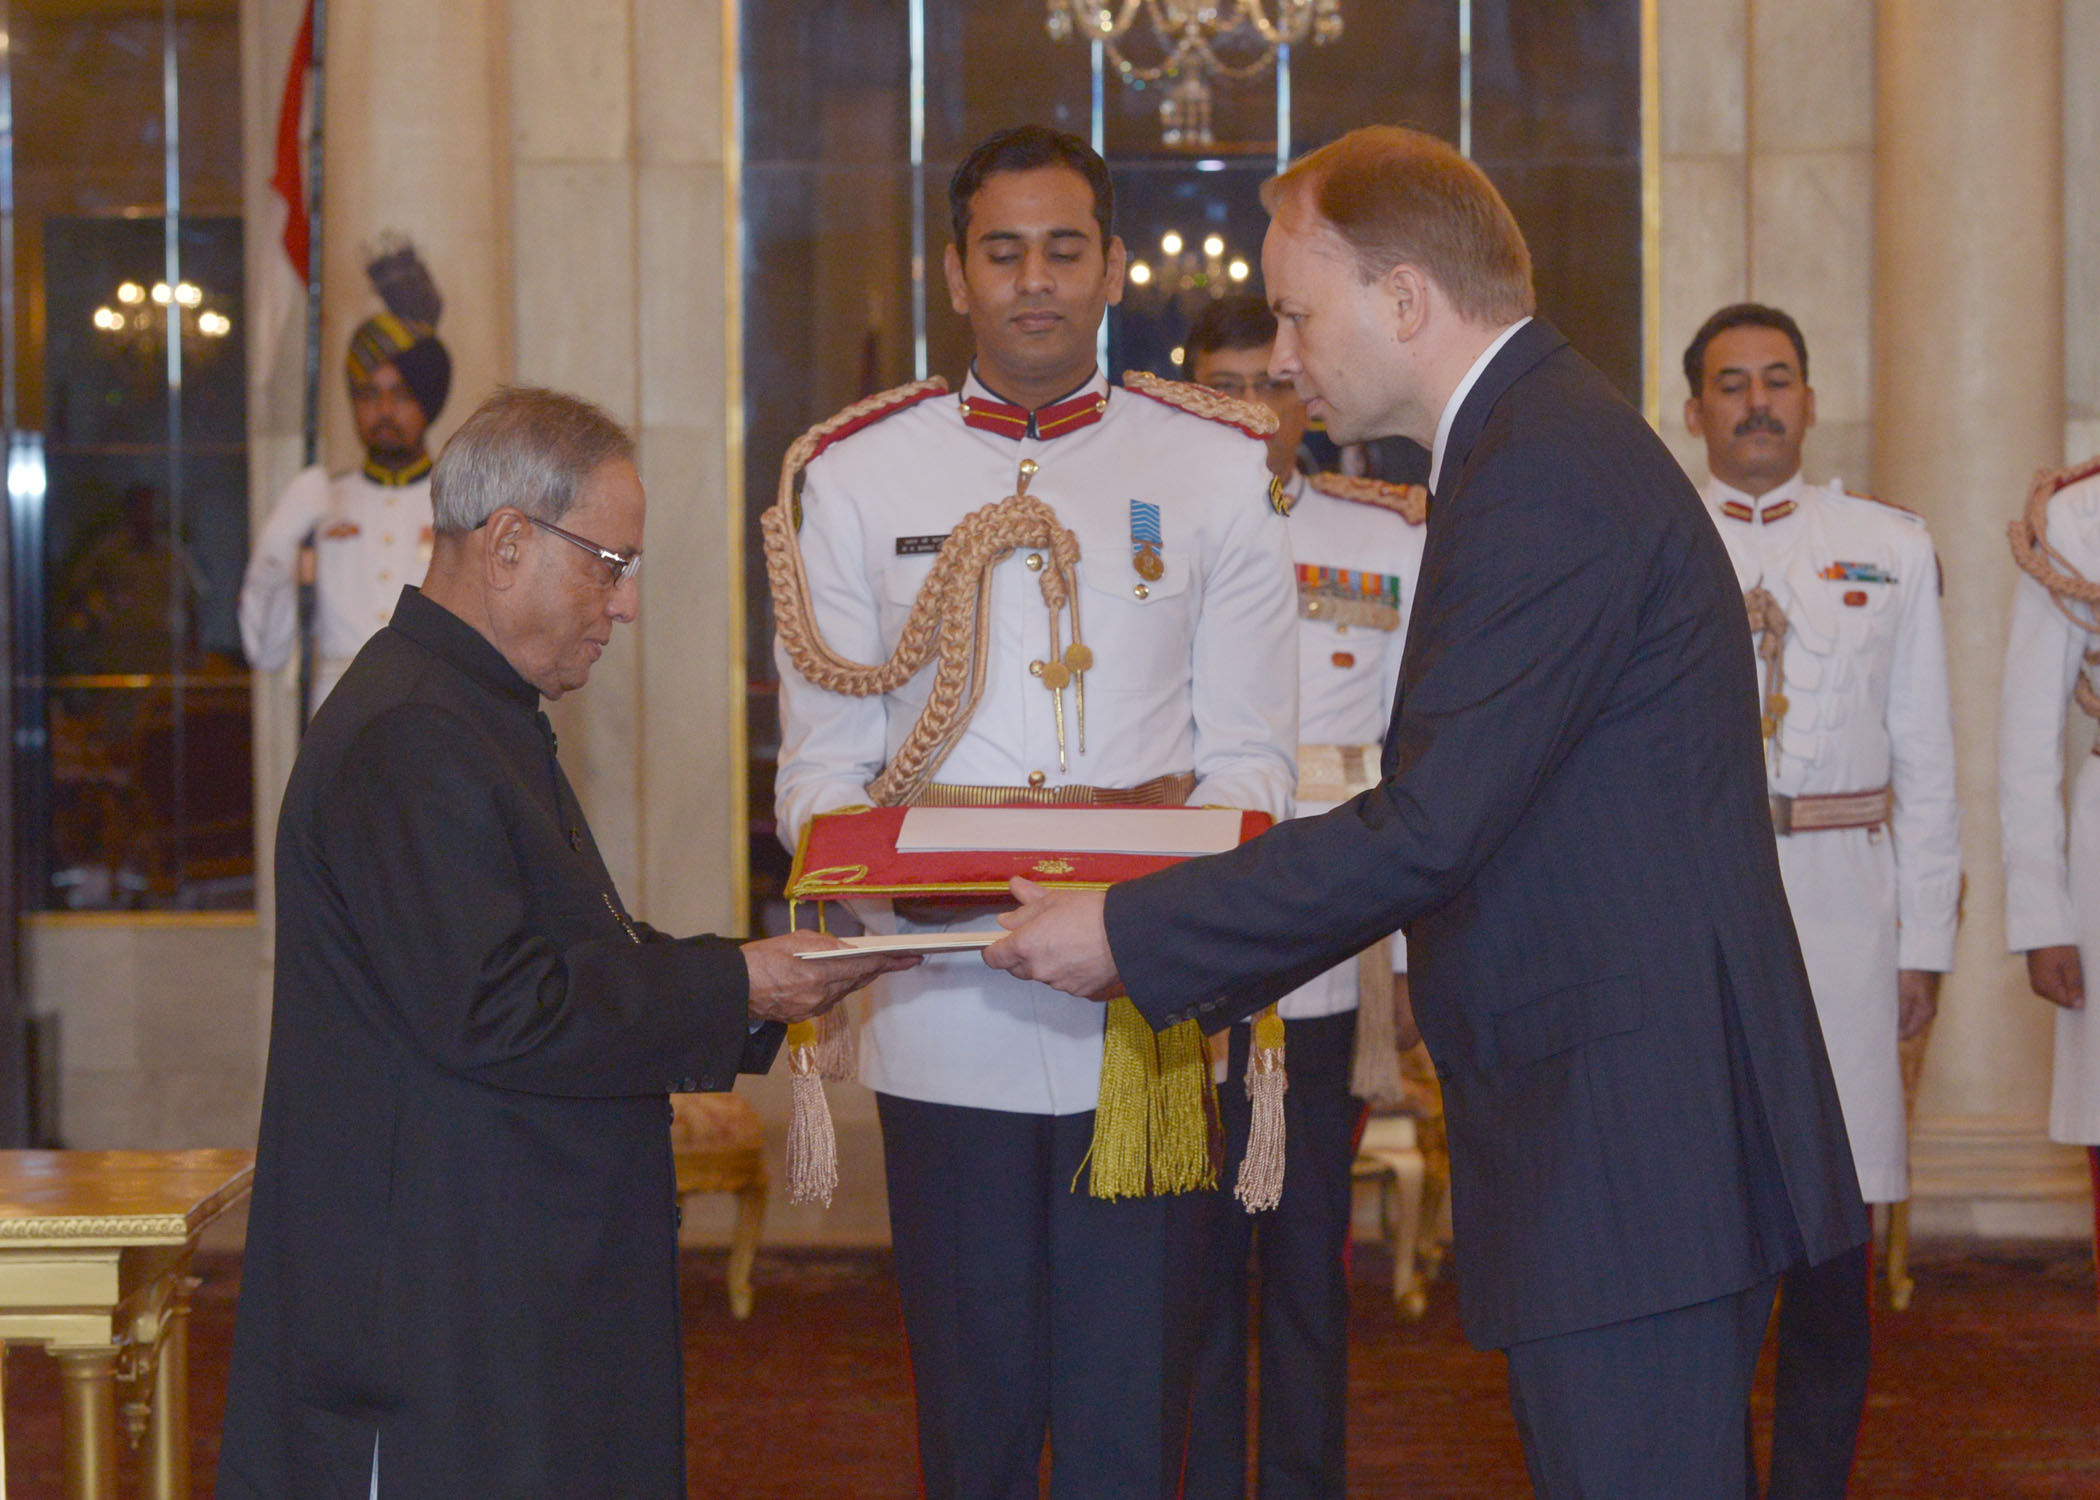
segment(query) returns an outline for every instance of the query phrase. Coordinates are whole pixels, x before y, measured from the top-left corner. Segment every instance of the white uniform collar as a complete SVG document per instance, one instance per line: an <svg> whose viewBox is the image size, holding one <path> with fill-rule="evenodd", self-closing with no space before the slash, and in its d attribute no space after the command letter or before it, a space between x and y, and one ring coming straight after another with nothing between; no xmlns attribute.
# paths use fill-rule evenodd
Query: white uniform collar
<svg viewBox="0 0 2100 1500"><path fill-rule="evenodd" d="M1791 478L1759 497L1755 497L1716 478L1710 477L1705 489L1705 499L1717 523L1750 524L1753 520L1763 525L1769 525L1786 519L1796 514L1809 488L1799 470Z"/></svg>
<svg viewBox="0 0 2100 1500"><path fill-rule="evenodd" d="M1527 316L1505 328L1477 358L1449 398L1442 412L1434 438L1428 484L1432 495L1437 491L1447 442L1458 411L1485 368L1514 334L1532 319Z"/></svg>

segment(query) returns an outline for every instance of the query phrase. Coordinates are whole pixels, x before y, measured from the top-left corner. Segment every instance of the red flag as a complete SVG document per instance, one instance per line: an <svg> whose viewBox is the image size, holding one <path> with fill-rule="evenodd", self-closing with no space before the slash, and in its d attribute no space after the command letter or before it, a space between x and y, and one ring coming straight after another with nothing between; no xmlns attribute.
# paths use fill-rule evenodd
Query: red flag
<svg viewBox="0 0 2100 1500"><path fill-rule="evenodd" d="M276 164L270 185L285 203L287 215L282 244L302 284L309 278L309 222L305 198L302 124L308 75L312 59L313 9L309 0L295 41L283 92L277 134Z"/></svg>

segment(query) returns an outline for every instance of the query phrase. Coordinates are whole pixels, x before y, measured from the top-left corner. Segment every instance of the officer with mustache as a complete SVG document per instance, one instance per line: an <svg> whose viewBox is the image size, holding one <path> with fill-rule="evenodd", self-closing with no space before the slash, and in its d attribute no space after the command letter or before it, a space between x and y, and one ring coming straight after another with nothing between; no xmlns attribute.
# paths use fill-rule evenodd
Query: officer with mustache
<svg viewBox="0 0 2100 1500"><path fill-rule="evenodd" d="M1802 478L1802 442L1816 415L1803 333L1785 312L1745 303L1715 312L1685 352L1687 429L1705 441L1712 476L1703 493L1738 573L1758 650L1769 783L1780 864L1865 1201L1885 1204L1908 1198L1907 1132L1897 1044L1931 1025L1941 975L1952 968L1960 882L1958 807L1936 553L1922 519L1892 504ZM1797 1265L1781 1279L1770 1497L1836 1499L1845 1491L1867 1388L1870 1250L1864 1246L1818 1266Z"/></svg>
<svg viewBox="0 0 2100 1500"><path fill-rule="evenodd" d="M352 415L366 457L357 471L333 476L317 465L297 474L281 496L255 544L238 603L245 654L257 671L277 671L292 659L299 639L298 587L308 581L314 585L313 660L307 707L310 716L366 641L389 620L403 586L421 582L431 559L434 534L425 433L445 405L451 382L451 359L435 328L443 301L411 246L387 246L368 269L387 309L362 323L350 341L345 368Z"/></svg>

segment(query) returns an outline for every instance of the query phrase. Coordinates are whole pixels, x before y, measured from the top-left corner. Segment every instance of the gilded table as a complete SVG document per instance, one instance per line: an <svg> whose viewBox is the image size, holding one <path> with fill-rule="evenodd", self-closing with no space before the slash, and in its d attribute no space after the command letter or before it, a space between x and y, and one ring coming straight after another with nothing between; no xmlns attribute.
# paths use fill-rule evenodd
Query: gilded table
<svg viewBox="0 0 2100 1500"><path fill-rule="evenodd" d="M201 1231L249 1192L254 1153L229 1150L185 1151L0 1151L0 1343L41 1344L60 1362L63 1379L64 1492L68 1500L113 1500L117 1488L117 1420L122 1417L134 1441L145 1438L147 1483L155 1500L185 1500L190 1495L187 1366L188 1269ZM134 1393L119 1409L116 1397L120 1381ZM0 1500L5 1496L4 1448L0 1448Z"/></svg>

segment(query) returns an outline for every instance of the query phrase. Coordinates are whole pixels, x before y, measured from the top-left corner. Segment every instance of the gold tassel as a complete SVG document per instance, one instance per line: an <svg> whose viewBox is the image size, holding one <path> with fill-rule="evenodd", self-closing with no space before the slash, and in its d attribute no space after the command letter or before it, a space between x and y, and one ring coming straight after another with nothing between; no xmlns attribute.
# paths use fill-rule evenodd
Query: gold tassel
<svg viewBox="0 0 2100 1500"><path fill-rule="evenodd" d="M819 1028L814 1021L792 1023L786 1038L791 1074L792 1114L787 1146L790 1202L819 1202L828 1208L838 1184L838 1160L835 1130L824 1091L819 1061Z"/></svg>
<svg viewBox="0 0 2100 1500"><path fill-rule="evenodd" d="M1199 1025L1186 1021L1157 1034L1126 997L1109 1003L1104 1025L1104 1055L1094 1134L1082 1171L1092 1168L1088 1186L1092 1196L1109 1199L1181 1192L1214 1187L1217 1179L1211 1144L1215 1102L1207 1048Z"/></svg>
<svg viewBox="0 0 2100 1500"><path fill-rule="evenodd" d="M1274 1208L1280 1201L1285 1171L1285 1138L1284 1097L1288 1087L1285 1066L1285 1026L1273 1004L1255 1017L1245 1083L1252 1108L1248 1143L1234 1193L1250 1214Z"/></svg>
<svg viewBox="0 0 2100 1500"><path fill-rule="evenodd" d="M1155 1033L1130 1001L1120 997L1108 1003L1104 1026L1104 1053L1094 1135L1081 1170L1090 1169L1090 1195L1108 1199L1144 1196L1149 1190L1147 1163L1152 1100L1159 1083L1159 1060Z"/></svg>
<svg viewBox="0 0 2100 1500"><path fill-rule="evenodd" d="M1360 954L1357 962L1359 1006L1352 1064L1350 1093L1377 1111L1394 1110L1406 1103L1408 1095L1401 1070L1394 1002L1394 977L1391 971L1390 939L1385 938Z"/></svg>
<svg viewBox="0 0 2100 1500"><path fill-rule="evenodd" d="M851 997L821 1014L817 1022L817 1072L822 1079L834 1081L853 1081L857 1079L857 1055L856 1032L849 1008Z"/></svg>
<svg viewBox="0 0 2100 1500"><path fill-rule="evenodd" d="M1215 1188L1218 1179L1210 1152L1210 1119L1215 1106L1207 1043L1199 1024L1187 1020L1157 1034L1159 1084L1154 1095L1150 1145L1153 1192L1167 1194Z"/></svg>

